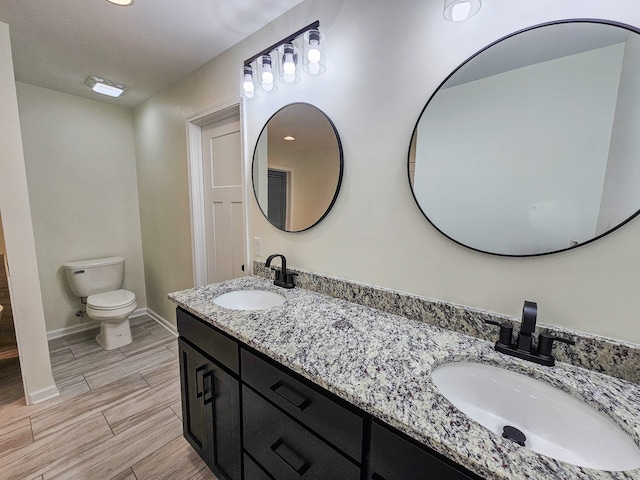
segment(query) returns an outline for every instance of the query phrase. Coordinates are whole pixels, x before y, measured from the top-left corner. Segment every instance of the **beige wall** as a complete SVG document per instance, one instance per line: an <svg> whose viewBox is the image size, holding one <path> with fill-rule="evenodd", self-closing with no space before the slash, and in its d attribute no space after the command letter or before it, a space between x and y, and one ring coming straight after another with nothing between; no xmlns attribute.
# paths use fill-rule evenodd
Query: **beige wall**
<svg viewBox="0 0 640 480"><path fill-rule="evenodd" d="M184 115L237 94L238 71L244 59L318 18L327 37L327 73L316 78L304 77L300 83L244 104L243 118L246 166L263 124L281 107L291 102L309 102L321 108L334 122L343 142L345 165L343 187L332 212L317 227L299 234L286 234L267 224L250 192L250 237L262 237L264 254L284 253L293 266L519 317L524 299L539 302L539 321L640 344L640 320L634 302L640 282L640 220L636 219L618 231L594 243L569 252L534 258L506 258L481 254L464 248L443 237L425 220L415 204L407 181L407 153L414 124L431 94L453 69L479 49L509 33L543 22L569 18L602 18L640 26L640 11L635 0L620 0L614 3L595 0L569 1L539 0L524 7L518 2L485 2L479 14L469 21L456 24L443 21L441 1L376 2L374 9L364 0L306 0L279 19L136 110L135 121L147 287L150 306L169 318L172 307L163 294L192 285L189 210Z"/></svg>
<svg viewBox="0 0 640 480"><path fill-rule="evenodd" d="M54 334L87 321L75 316L75 311L81 309L80 300L70 291L62 265L66 262L108 256L123 256L125 260L125 287L136 293L138 308L145 307L145 291L139 213L132 114L131 110L18 82L17 91L26 167L47 331Z"/></svg>
<svg viewBox="0 0 640 480"><path fill-rule="evenodd" d="M22 144L8 25L0 22L0 153L0 209L2 213L3 231L6 243L10 290L15 327L19 350L21 368L28 402L42 400L58 393L51 372L42 300L38 277L38 271Z"/></svg>
<svg viewBox="0 0 640 480"><path fill-rule="evenodd" d="M168 89L155 96L134 111L136 151L146 286L148 307L169 321L175 323L175 305L166 298L169 292L193 287L193 279L187 150L185 122L186 117L204 108L234 98L237 93L238 66L234 56L224 53ZM242 55L250 52L240 50Z"/></svg>
<svg viewBox="0 0 640 480"><path fill-rule="evenodd" d="M328 205L330 205L335 193L335 189L340 172L339 151L337 147L320 148L302 153L281 152L269 150L269 168L282 168L289 169L292 173L293 181L291 186L293 203L291 215L291 225L288 226L288 230L301 231L316 223L325 212ZM327 144L336 145L334 132L330 131Z"/></svg>

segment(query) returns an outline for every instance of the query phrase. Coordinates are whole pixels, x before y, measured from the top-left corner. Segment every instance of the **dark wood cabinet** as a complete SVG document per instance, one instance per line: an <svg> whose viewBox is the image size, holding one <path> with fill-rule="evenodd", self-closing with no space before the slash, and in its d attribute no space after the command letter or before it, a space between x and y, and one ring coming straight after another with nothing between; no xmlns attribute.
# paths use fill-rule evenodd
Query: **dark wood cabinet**
<svg viewBox="0 0 640 480"><path fill-rule="evenodd" d="M370 470L369 480L478 480L479 477L464 471L461 467L457 467L446 461L433 452L400 434L393 431L373 420L371 435Z"/></svg>
<svg viewBox="0 0 640 480"><path fill-rule="evenodd" d="M206 351L182 336L179 339L179 346L183 423L183 432L185 437L216 475L221 479L242 480L241 414L240 405L240 382L215 359L215 351ZM181 324L200 321L183 313Z"/></svg>

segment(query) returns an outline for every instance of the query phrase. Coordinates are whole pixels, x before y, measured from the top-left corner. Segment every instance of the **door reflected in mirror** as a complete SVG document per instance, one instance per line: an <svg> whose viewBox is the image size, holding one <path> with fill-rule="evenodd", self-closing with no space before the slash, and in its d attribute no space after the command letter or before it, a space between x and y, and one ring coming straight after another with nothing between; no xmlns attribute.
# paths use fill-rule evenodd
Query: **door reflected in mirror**
<svg viewBox="0 0 640 480"><path fill-rule="evenodd" d="M640 34L630 27L596 21L567 21L533 27L496 42L472 57L447 78L431 98L422 113L413 134L409 157L409 178L415 199L426 218L442 233L458 243L478 251L500 255L527 256L557 252L588 243L614 230L637 215L640 205L640 76Z"/></svg>
<svg viewBox="0 0 640 480"><path fill-rule="evenodd" d="M321 221L328 213L335 201L341 184L343 167L343 156L340 140L334 125L324 113L313 105L302 103L295 103L284 107L273 115L264 127L258 139L253 157L252 178L255 196L262 212L271 224L283 231L296 232L307 230Z"/></svg>

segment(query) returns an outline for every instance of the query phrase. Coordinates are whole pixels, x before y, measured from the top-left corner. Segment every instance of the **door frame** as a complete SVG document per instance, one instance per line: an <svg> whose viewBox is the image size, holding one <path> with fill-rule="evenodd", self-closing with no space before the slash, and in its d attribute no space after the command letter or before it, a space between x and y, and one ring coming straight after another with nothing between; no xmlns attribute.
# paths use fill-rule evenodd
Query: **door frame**
<svg viewBox="0 0 640 480"><path fill-rule="evenodd" d="M185 124L187 136L188 174L189 183L191 224L193 276L194 287L205 285L207 281L207 253L203 177L202 134L202 127L235 116L240 117L241 159L241 166L242 170L245 232L245 268L248 268L248 213L243 128L242 111L239 98L235 97L210 106L189 115L185 118Z"/></svg>

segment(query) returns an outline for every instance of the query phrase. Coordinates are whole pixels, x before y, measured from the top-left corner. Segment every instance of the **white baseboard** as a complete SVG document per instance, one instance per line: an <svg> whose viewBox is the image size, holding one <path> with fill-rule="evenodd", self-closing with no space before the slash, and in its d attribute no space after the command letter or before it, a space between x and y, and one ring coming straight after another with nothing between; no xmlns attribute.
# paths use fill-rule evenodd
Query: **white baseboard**
<svg viewBox="0 0 640 480"><path fill-rule="evenodd" d="M147 307L146 314L152 318L157 322L164 327L171 333L177 337L178 336L177 327L168 321L151 309Z"/></svg>
<svg viewBox="0 0 640 480"><path fill-rule="evenodd" d="M89 319L85 317L85 321L80 324L55 330L49 331L47 333L47 340L50 340L85 331L99 328L99 323Z"/></svg>
<svg viewBox="0 0 640 480"><path fill-rule="evenodd" d="M47 332L47 340L50 340L85 331L99 328L99 322L84 317L83 323ZM178 336L176 327L154 311L148 308L140 308L133 312L130 317L132 319L144 316L149 316L176 336Z"/></svg>
<svg viewBox="0 0 640 480"><path fill-rule="evenodd" d="M56 385L54 384L39 390L32 392L27 392L26 400L28 405L34 405L45 401L60 395L60 393Z"/></svg>

